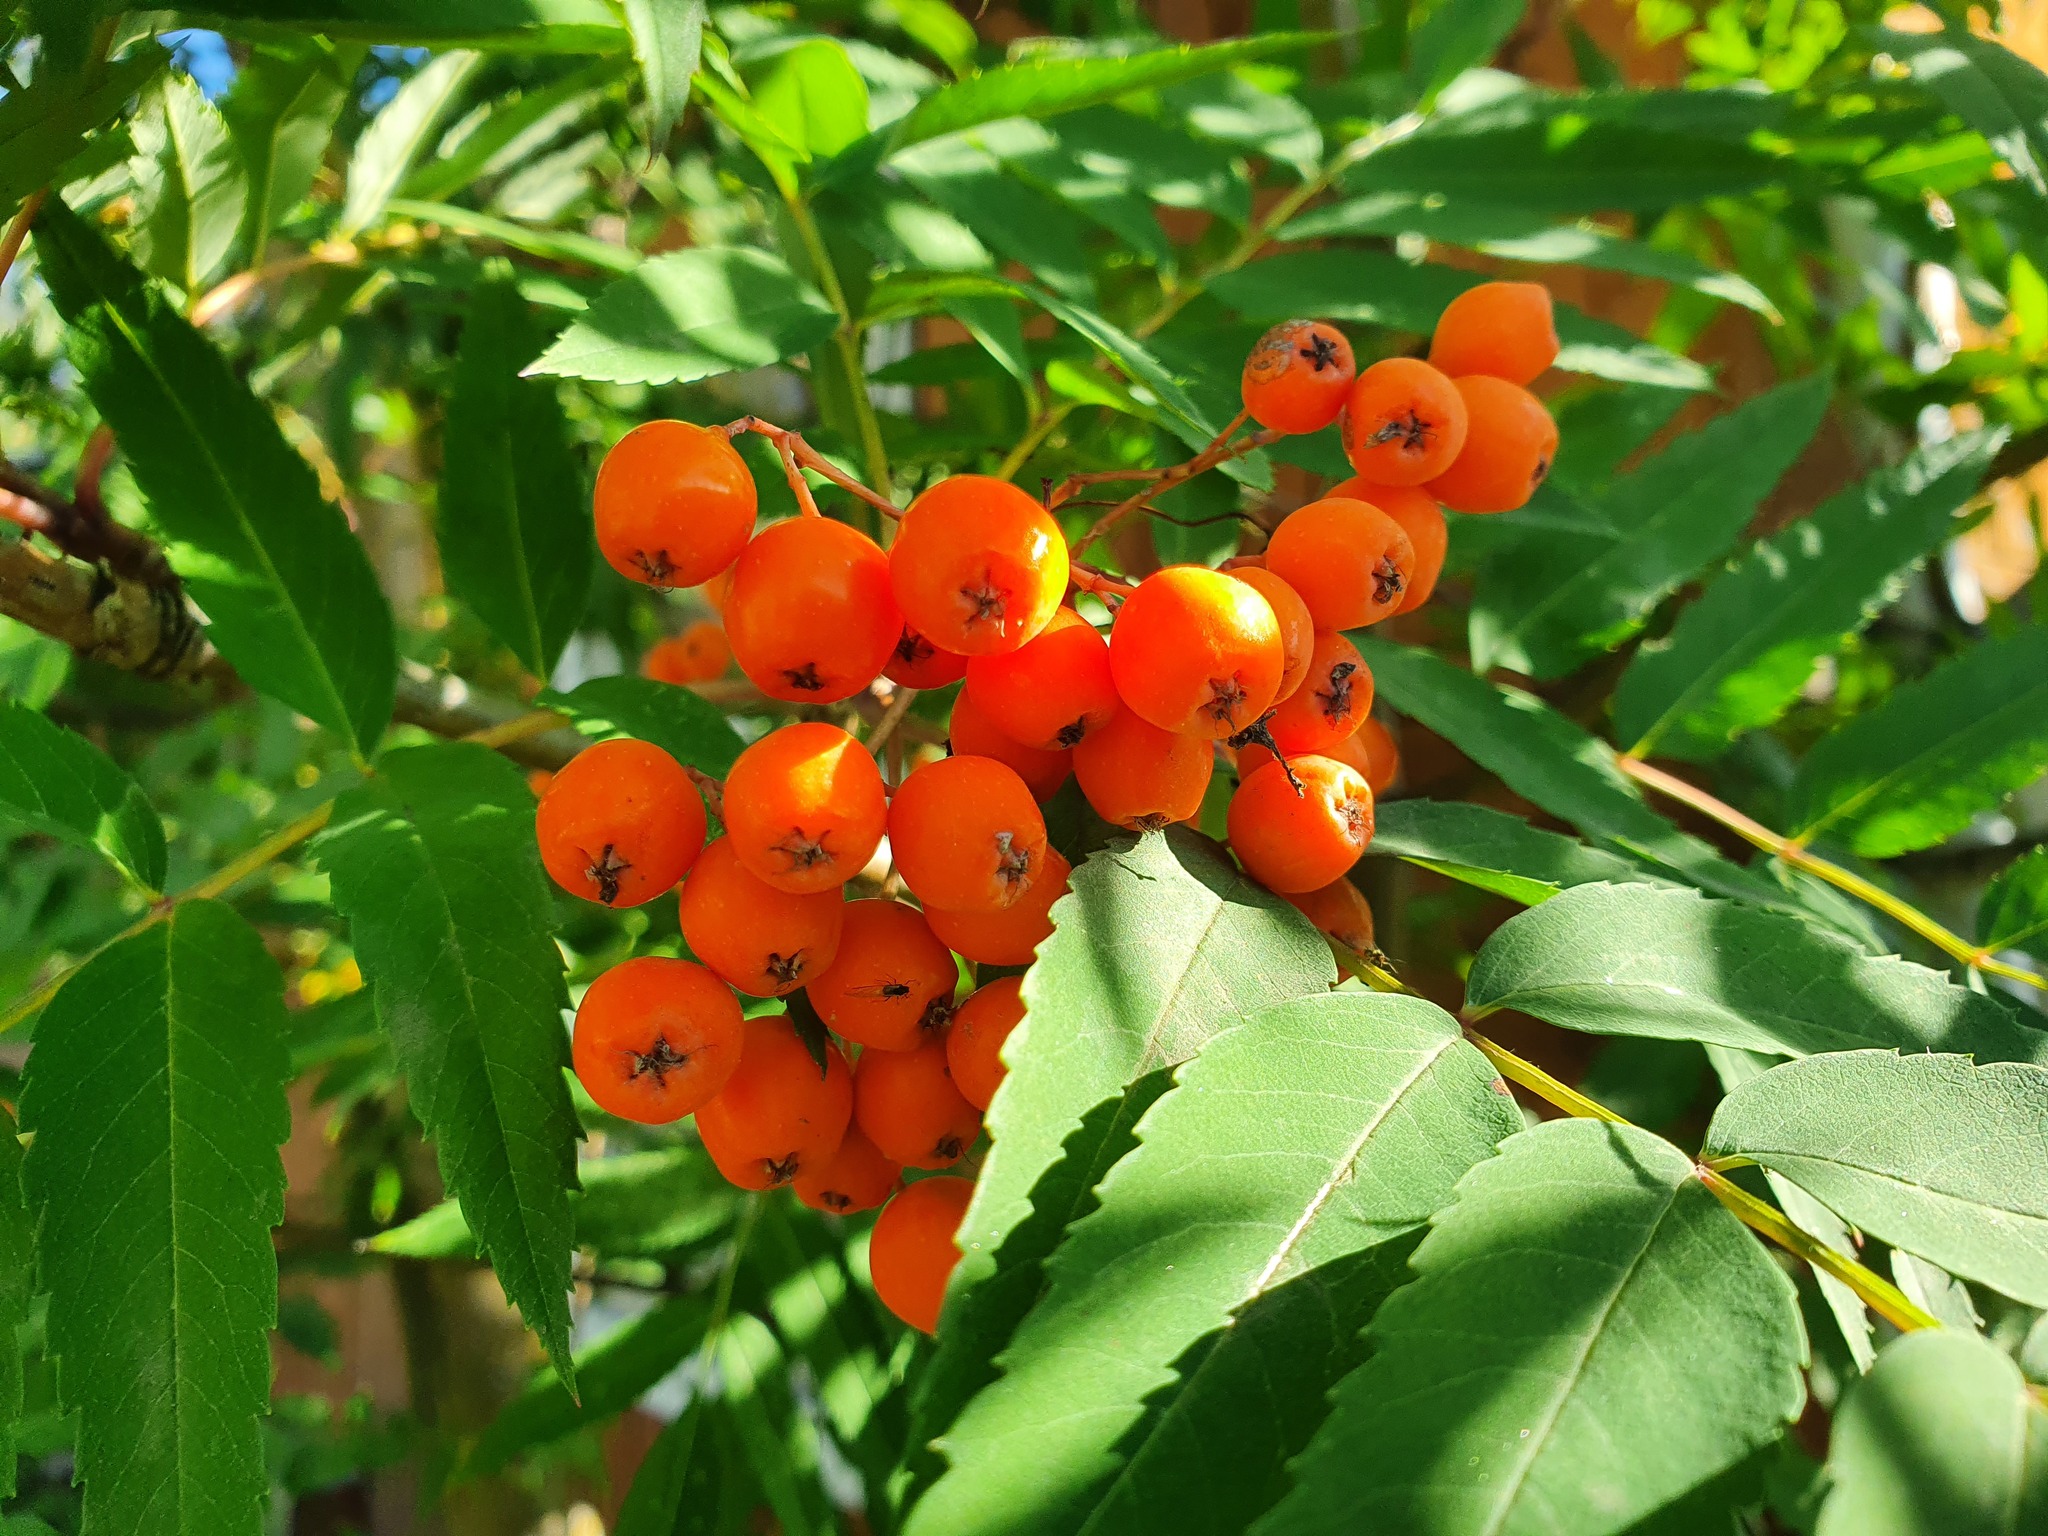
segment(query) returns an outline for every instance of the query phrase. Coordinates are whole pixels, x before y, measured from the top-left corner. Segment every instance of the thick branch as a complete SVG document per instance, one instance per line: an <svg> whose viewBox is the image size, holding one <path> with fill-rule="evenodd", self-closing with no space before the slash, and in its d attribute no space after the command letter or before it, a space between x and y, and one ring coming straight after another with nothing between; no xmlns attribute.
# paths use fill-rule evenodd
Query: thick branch
<svg viewBox="0 0 2048 1536"><path fill-rule="evenodd" d="M13 507L0 507L0 515L45 538L63 552L91 564L103 565L116 575L156 586L177 587L177 579L154 542L114 521L98 496L98 479L107 453L101 435L95 435L91 458L81 469L79 494L74 500L53 490L0 459L0 498L11 500Z"/></svg>
<svg viewBox="0 0 2048 1536"><path fill-rule="evenodd" d="M24 542L0 544L0 612L94 659L151 678L200 687L233 687L234 675L210 644L177 583L154 583L44 555Z"/></svg>

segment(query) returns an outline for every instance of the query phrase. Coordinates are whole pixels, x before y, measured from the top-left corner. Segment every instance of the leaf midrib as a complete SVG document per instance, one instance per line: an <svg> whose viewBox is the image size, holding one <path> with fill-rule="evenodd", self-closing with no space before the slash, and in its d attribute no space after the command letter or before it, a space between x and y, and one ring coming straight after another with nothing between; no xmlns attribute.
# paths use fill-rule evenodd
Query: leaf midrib
<svg viewBox="0 0 2048 1536"><path fill-rule="evenodd" d="M1972 1195L1960 1194L1928 1182L1873 1168L1850 1160L1846 1154L1796 1150L1777 1147L1744 1147L1738 1153L1767 1167L1773 1167L1766 1159L1775 1158L1819 1165L1863 1178L1889 1188L1984 1211L1993 1211L2020 1222L2039 1224L2048 1238L2048 1208L2036 1210L2001 1204ZM1785 1169L1774 1169L1790 1179L1793 1175Z"/></svg>

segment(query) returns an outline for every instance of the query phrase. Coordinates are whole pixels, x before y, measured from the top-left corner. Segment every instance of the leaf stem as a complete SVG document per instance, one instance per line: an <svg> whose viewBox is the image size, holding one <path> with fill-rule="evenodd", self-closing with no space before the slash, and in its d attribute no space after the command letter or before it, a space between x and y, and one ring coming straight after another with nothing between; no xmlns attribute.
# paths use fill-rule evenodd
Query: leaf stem
<svg viewBox="0 0 2048 1536"><path fill-rule="evenodd" d="M878 717L863 744L871 754L879 754L886 746L908 713L917 696L918 690L899 685L882 715Z"/></svg>
<svg viewBox="0 0 2048 1536"><path fill-rule="evenodd" d="M1630 1124L1625 1118L1601 1105L1535 1065L1467 1027L1465 1035L1507 1080L1514 1082L1574 1117L1598 1119L1612 1124Z"/></svg>
<svg viewBox="0 0 2048 1536"><path fill-rule="evenodd" d="M48 188L44 187L31 192L23 202L0 242L0 282L4 282L34 220L47 196Z"/></svg>
<svg viewBox="0 0 2048 1536"><path fill-rule="evenodd" d="M1154 496L1160 495L1229 460L1243 456L1284 436L1281 432L1266 430L1253 432L1233 445L1227 441L1249 420L1249 410L1241 410L1200 452L1180 464L1141 473L1152 482L1106 511L1071 547L1071 554L1081 554ZM1066 492L1078 477L1071 477L1061 490ZM1116 472L1117 478L1136 478L1125 472ZM1058 496L1052 504L1058 506L1066 497Z"/></svg>
<svg viewBox="0 0 2048 1536"><path fill-rule="evenodd" d="M784 201L828 300L840 318L834 339L863 450L869 482L885 492L893 483L877 416L868 393L861 349L861 332L835 268L808 205L799 196L790 195Z"/></svg>
<svg viewBox="0 0 2048 1536"><path fill-rule="evenodd" d="M799 432L782 427L757 416L749 415L729 423L722 429L729 438L741 432L752 432L766 437L776 446L801 508L810 516L819 516L807 482L803 481L797 466L809 469L866 502L892 521L900 521L904 512L890 499L839 468L806 441Z"/></svg>

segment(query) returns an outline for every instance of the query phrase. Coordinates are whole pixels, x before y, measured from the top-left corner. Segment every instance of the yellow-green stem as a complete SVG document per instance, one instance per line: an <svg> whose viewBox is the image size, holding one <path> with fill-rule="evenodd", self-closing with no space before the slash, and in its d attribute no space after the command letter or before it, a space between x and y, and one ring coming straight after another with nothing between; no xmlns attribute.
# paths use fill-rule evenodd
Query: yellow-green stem
<svg viewBox="0 0 2048 1536"><path fill-rule="evenodd" d="M861 348L861 330L849 304L835 268L807 204L798 195L786 198L786 206L825 295L841 321L833 339L861 443L870 486L886 497L893 485L885 446L868 392Z"/></svg>

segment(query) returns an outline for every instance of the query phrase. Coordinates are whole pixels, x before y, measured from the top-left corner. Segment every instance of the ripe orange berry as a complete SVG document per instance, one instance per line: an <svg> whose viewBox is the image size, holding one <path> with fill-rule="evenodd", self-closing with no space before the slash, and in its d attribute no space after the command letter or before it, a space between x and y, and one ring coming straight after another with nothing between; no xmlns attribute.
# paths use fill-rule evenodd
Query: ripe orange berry
<svg viewBox="0 0 2048 1536"><path fill-rule="evenodd" d="M1470 375L1454 381L1468 408L1471 430L1463 453L1426 486L1430 494L1454 510L1476 514L1511 511L1522 507L1545 478L1556 455L1559 429L1541 401L1520 386L1486 375Z"/></svg>
<svg viewBox="0 0 2048 1536"><path fill-rule="evenodd" d="M591 745L555 774L538 806L535 829L544 866L556 883L569 893L613 907L635 907L669 890L689 870L703 846L708 822L700 794L675 759L656 745L632 739L620 738Z"/></svg>
<svg viewBox="0 0 2048 1536"><path fill-rule="evenodd" d="M1260 426L1285 433L1298 434L1318 431L1334 422L1342 410L1355 375L1354 355L1346 338L1330 326L1306 320L1292 320L1273 327L1255 343L1242 372L1241 393L1244 406Z"/></svg>
<svg viewBox="0 0 2048 1536"><path fill-rule="evenodd" d="M829 703L849 697L871 684L892 656L903 626L890 588L888 556L868 537L848 525L824 518L796 517L770 526L751 542L738 560L725 614L727 634L739 669L770 698L797 703Z"/></svg>
<svg viewBox="0 0 2048 1536"><path fill-rule="evenodd" d="M731 590L733 571L730 565L698 588L699 594L712 611L722 616Z"/></svg>
<svg viewBox="0 0 2048 1536"><path fill-rule="evenodd" d="M1034 799L1042 803L1050 799L1071 774L1073 753L1068 750L1043 750L1020 743L998 729L963 691L955 698L949 724L949 745L955 756L989 758L1010 767L1024 781Z"/></svg>
<svg viewBox="0 0 2048 1536"><path fill-rule="evenodd" d="M640 670L643 676L656 681L680 685L717 679L731 662L732 654L722 625L712 620L700 620L690 625L680 634L657 642L643 657Z"/></svg>
<svg viewBox="0 0 2048 1536"><path fill-rule="evenodd" d="M662 589L700 585L737 560L752 534L757 512L756 488L745 463L722 431L679 421L662 420L645 423L626 434L606 455L595 482L594 515L597 542L609 565L629 579Z"/></svg>
<svg viewBox="0 0 2048 1536"><path fill-rule="evenodd" d="M1120 705L1110 668L1108 646L1099 633L1070 608L1061 608L1041 632L1017 650L969 659L964 692L973 696L975 708L1006 735L1030 747L1047 751L1071 749L1108 720Z"/></svg>
<svg viewBox="0 0 2048 1536"><path fill-rule="evenodd" d="M526 776L527 787L537 800L545 794L555 776L552 771L543 769L532 769Z"/></svg>
<svg viewBox="0 0 2048 1536"><path fill-rule="evenodd" d="M1339 743L1349 738L1369 714L1374 694L1373 677L1356 648L1340 631L1318 632L1307 681L1277 707L1267 726L1281 752L1287 755L1319 753L1326 754Z"/></svg>
<svg viewBox="0 0 2048 1536"><path fill-rule="evenodd" d="M945 1168L958 1161L980 1136L980 1111L959 1092L948 1072L946 1043L936 1036L910 1051L864 1050L854 1068L854 1123L885 1156L906 1166L927 1169Z"/></svg>
<svg viewBox="0 0 2048 1536"><path fill-rule="evenodd" d="M1441 507L1423 488L1376 485L1355 476L1331 488L1326 497L1355 499L1376 506L1394 520L1408 534L1414 553L1414 565L1395 615L1411 612L1429 600L1441 573L1448 546L1448 526Z"/></svg>
<svg viewBox="0 0 2048 1536"><path fill-rule="evenodd" d="M780 890L795 893L822 892L842 886L869 863L885 831L888 811L886 791L880 772L866 750L843 730L822 722L801 722L779 728L744 749L725 778L723 816L735 855L754 875Z"/></svg>
<svg viewBox="0 0 2048 1536"><path fill-rule="evenodd" d="M992 911L1015 904L1042 873L1047 842L1044 819L1027 786L1014 771L990 758L951 757L919 765L896 789L889 812L888 831L896 870L921 902L955 911Z"/></svg>
<svg viewBox="0 0 2048 1536"><path fill-rule="evenodd" d="M1033 498L1007 481L980 475L955 475L928 488L907 508L889 554L896 601L909 623L943 649L970 656L1015 650L1043 629L1057 609L1068 582L1068 549L1057 523Z"/></svg>
<svg viewBox="0 0 2048 1536"><path fill-rule="evenodd" d="M1118 692L1131 710L1159 728L1214 739L1230 736L1255 722L1277 695L1285 663L1279 623L1269 602L1255 589L1231 575L1194 566L1172 566L1146 577L1120 606L1110 637L1111 666Z"/></svg>
<svg viewBox="0 0 2048 1536"><path fill-rule="evenodd" d="M1350 739L1324 754L1346 763L1365 777L1376 799L1392 787L1400 772L1400 751L1388 729L1376 719L1367 717Z"/></svg>
<svg viewBox="0 0 2048 1536"><path fill-rule="evenodd" d="M1013 976L994 979L980 988L961 1004L947 1032L945 1044L950 1076L963 1097L978 1109L986 1112L1008 1069L1000 1057L1004 1043L1024 1017L1025 1007L1021 994L1021 978Z"/></svg>
<svg viewBox="0 0 2048 1536"><path fill-rule="evenodd" d="M1450 376L1487 375L1527 387L1554 363L1560 349L1550 292L1542 284L1494 281L1481 284L1455 297L1441 315L1430 345L1429 362Z"/></svg>
<svg viewBox="0 0 2048 1536"><path fill-rule="evenodd" d="M1398 611L1416 563L1412 542L1398 523L1376 505L1346 498L1327 497L1292 512L1275 530L1265 552L1266 567L1294 587L1309 609L1318 630L1351 629L1378 622Z"/></svg>
<svg viewBox="0 0 2048 1536"><path fill-rule="evenodd" d="M1234 567L1229 573L1264 596L1273 610L1280 627L1284 664L1276 699L1285 699L1297 689L1306 675L1315 637L1314 621L1301 597L1288 583L1262 566Z"/></svg>
<svg viewBox="0 0 2048 1536"><path fill-rule="evenodd" d="M877 898L847 903L837 955L831 964L814 974L805 993L826 1025L842 1038L867 1047L890 1051L911 1050L946 1026L958 982L958 969L946 946L934 935L918 910L900 902Z"/></svg>
<svg viewBox="0 0 2048 1536"><path fill-rule="evenodd" d="M1415 359L1398 357L1378 361L1359 375L1347 400L1342 428L1344 451L1359 476L1382 484L1411 485L1426 483L1452 464L1467 439L1467 404L1452 380L1428 364Z"/></svg>
<svg viewBox="0 0 2048 1536"><path fill-rule="evenodd" d="M1106 822L1136 830L1151 830L1189 819L1199 811L1213 772L1215 749L1210 739L1163 730L1126 708L1075 750L1075 773L1086 800Z"/></svg>
<svg viewBox="0 0 2048 1536"><path fill-rule="evenodd" d="M1373 914L1365 897L1348 879L1340 878L1327 885L1307 892L1283 893L1283 898L1296 908L1317 929L1356 954L1369 955L1376 945Z"/></svg>
<svg viewBox="0 0 2048 1536"><path fill-rule="evenodd" d="M830 965L839 945L845 906L840 890L798 894L773 887L745 868L728 837L711 842L684 882L679 902L681 932L694 956L729 985L754 997L781 996L793 991Z"/></svg>
<svg viewBox="0 0 2048 1536"><path fill-rule="evenodd" d="M901 1166L885 1157L856 1126L849 1126L835 1156L828 1163L801 1171L791 1185L800 1202L813 1209L844 1215L876 1208L887 1200L900 1184Z"/></svg>
<svg viewBox="0 0 2048 1536"><path fill-rule="evenodd" d="M1030 965L1039 946L1053 933L1050 907L1069 890L1070 864L1055 848L1046 848L1044 872L1021 899L1008 908L988 913L964 913L926 907L925 918L932 931L949 949L972 961L989 965Z"/></svg>
<svg viewBox="0 0 2048 1536"><path fill-rule="evenodd" d="M1363 777L1350 767L1326 757L1307 755L1289 760L1303 787L1298 794L1280 762L1267 762L1243 780L1228 809L1229 842L1248 874L1277 893L1311 891L1344 875L1372 838L1374 814L1372 792Z"/></svg>
<svg viewBox="0 0 2048 1536"><path fill-rule="evenodd" d="M925 1334L935 1333L949 1278L961 1255L954 1239L973 1197L973 1183L965 1178L946 1176L922 1179L907 1186L886 1205L875 1223L869 1249L870 1274L878 1299L900 1320Z"/></svg>
<svg viewBox="0 0 2048 1536"><path fill-rule="evenodd" d="M808 1168L829 1166L852 1119L852 1080L846 1062L836 1047L828 1045L823 1072L787 1016L763 1015L745 1021L739 1064L721 1091L697 1110L696 1123L701 1141L724 1177L742 1189L765 1189L787 1184Z"/></svg>
<svg viewBox="0 0 2048 1536"><path fill-rule="evenodd" d="M572 1045L573 1068L588 1094L609 1114L644 1124L669 1123L697 1110L723 1089L740 1063L743 1033L742 1010L730 990L705 967L675 959L640 957L626 960L603 973L587 989L576 1013Z"/></svg>
<svg viewBox="0 0 2048 1536"><path fill-rule="evenodd" d="M960 680L965 676L968 658L938 648L928 639L906 624L903 629L884 672L887 677L903 686L923 690L939 688Z"/></svg>

